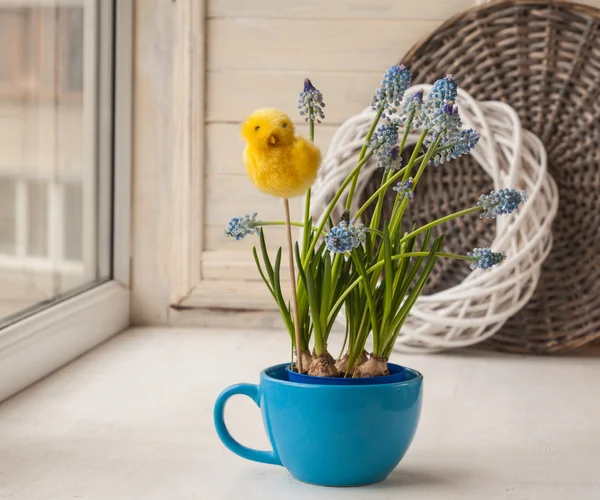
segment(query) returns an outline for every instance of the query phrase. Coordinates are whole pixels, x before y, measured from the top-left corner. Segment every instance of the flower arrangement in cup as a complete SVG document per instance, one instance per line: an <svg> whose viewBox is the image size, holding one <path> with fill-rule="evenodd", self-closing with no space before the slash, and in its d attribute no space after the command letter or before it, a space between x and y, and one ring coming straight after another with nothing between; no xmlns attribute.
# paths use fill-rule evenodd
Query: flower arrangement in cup
<svg viewBox="0 0 600 500"><path fill-rule="evenodd" d="M253 251L258 271L281 312L283 322L290 335L295 361L293 370L315 376L373 377L389 375L387 363L397 337L439 258L466 260L472 270L486 270L502 262L506 255L487 248L476 248L463 255L443 252L443 234L434 238L433 229L453 219L478 211L483 219L513 213L526 199L525 193L508 188L481 195L473 206L403 232L402 221L407 205L411 202L425 169L432 165L437 166L469 153L479 141L478 131L463 128L456 103L458 85L451 75L437 81L427 96L421 91L404 96L410 84L411 72L402 65L394 65L386 73L371 102L375 115L359 155L357 165L344 180L317 224L310 217L311 190L321 159L318 149L313 145L315 124L324 118L322 95L307 78L298 99L298 109L309 125L309 140L297 136L289 116L272 109L261 109L252 114L243 125L242 134L247 143L244 160L249 177L260 190L284 199L286 221L262 221L253 216L235 217L230 222L225 234L238 240L248 235L258 234L260 244ZM282 248L270 256L263 227L283 224L287 228L291 281L291 302L283 293L280 274ZM373 156L383 171L381 185L354 214L350 212L360 170ZM328 339L339 314L346 315L345 345L336 360L328 351ZM305 192L304 221L290 221L287 199ZM410 132L421 133L409 159L403 166L402 155ZM382 220L383 198L391 191L395 197L389 220ZM345 210L340 220L332 221L331 214L347 189ZM291 226L303 227L302 244L292 242ZM371 219L365 221L366 209L374 203ZM365 347L369 336L372 340L372 352L367 354Z"/></svg>

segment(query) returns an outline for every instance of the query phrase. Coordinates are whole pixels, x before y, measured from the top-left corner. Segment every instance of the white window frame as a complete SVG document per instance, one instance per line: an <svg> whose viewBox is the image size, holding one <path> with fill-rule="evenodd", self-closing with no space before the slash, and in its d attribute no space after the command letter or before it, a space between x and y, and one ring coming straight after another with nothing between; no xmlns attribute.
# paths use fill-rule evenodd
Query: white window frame
<svg viewBox="0 0 600 500"><path fill-rule="evenodd" d="M151 325L271 328L281 326L279 314L265 287L248 276L256 274L251 254L203 252L205 181L205 77L207 0L179 0L175 2L152 2L136 5L136 59L145 63L145 69L136 64L134 132L133 220L134 233L132 255L132 323L142 325ZM148 79L148 67L153 64L172 77L161 82L160 93ZM232 280L223 279L223 269L231 271ZM141 9L152 9L153 15L140 15ZM156 53L157 45L164 49L164 53ZM157 28L157 19L166 20Z"/></svg>
<svg viewBox="0 0 600 500"><path fill-rule="evenodd" d="M132 323L142 325L168 324L172 306L178 303L200 280L200 259L202 244L203 196L204 42L205 0L179 0L175 2L152 1L136 4L136 59L134 80L133 201L132 225L134 229L132 251Z"/></svg>
<svg viewBox="0 0 600 500"><path fill-rule="evenodd" d="M103 69L99 75L102 80L96 122L106 124L113 120L114 126L111 134L99 134L96 154L100 154L99 161L101 165L114 161L114 170L102 169L98 187L102 193L114 186L112 219L107 215L111 210L100 210L99 232L112 243L112 279L44 309L0 330L0 401L19 391L77 357L128 326L130 321L130 240L131 168L132 50L133 12L132 0L119 0L114 2L116 24L113 31L115 37L102 37L99 66ZM104 8L98 21L101 30L113 24L113 11ZM30 0L34 5L56 5L55 0ZM114 101L112 95L112 67L115 67ZM100 249L100 262L110 261L101 255L107 249ZM85 37L93 35L86 24ZM106 276L108 270L101 267L100 272ZM110 50L112 43L116 44L117 50ZM79 1L72 4L80 5L86 1ZM113 64L111 53L116 57ZM93 149L97 145L86 145ZM23 5L23 0L17 3Z"/></svg>

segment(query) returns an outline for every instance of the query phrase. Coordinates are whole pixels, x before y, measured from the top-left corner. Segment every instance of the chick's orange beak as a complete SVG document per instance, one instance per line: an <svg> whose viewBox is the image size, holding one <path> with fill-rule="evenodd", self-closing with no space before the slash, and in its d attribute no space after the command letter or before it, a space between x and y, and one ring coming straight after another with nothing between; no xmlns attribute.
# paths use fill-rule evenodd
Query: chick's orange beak
<svg viewBox="0 0 600 500"><path fill-rule="evenodd" d="M272 134L269 138L269 143L273 145L276 144L277 140L277 138L273 135Z"/></svg>

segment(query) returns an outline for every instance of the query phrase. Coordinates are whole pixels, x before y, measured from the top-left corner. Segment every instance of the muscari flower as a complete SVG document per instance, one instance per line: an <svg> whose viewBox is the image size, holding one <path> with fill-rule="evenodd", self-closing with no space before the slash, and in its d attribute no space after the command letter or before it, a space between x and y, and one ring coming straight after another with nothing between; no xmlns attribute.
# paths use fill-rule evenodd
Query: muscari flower
<svg viewBox="0 0 600 500"><path fill-rule="evenodd" d="M499 215L509 214L516 210L520 204L527 201L525 190L520 192L514 189L503 188L498 191L491 191L489 195L482 194L478 200L477 205L482 208L481 218L487 218L494 219Z"/></svg>
<svg viewBox="0 0 600 500"><path fill-rule="evenodd" d="M462 129L459 133L443 142L440 144L440 148L444 148L433 157L434 166L437 166L446 162L467 154L473 149L480 139L480 134L473 129Z"/></svg>
<svg viewBox="0 0 600 500"><path fill-rule="evenodd" d="M485 270L490 268L498 264L504 260L507 256L502 252L494 252L489 248L474 248L472 252L468 252L467 255L473 259L473 261L470 265L471 270L481 269Z"/></svg>
<svg viewBox="0 0 600 500"><path fill-rule="evenodd" d="M376 111L383 109L382 117L389 117L396 112L396 107L399 106L406 90L410 86L411 72L403 65L394 65L386 72L381 83L381 87L377 89L371 104L372 109Z"/></svg>
<svg viewBox="0 0 600 500"><path fill-rule="evenodd" d="M408 180L399 182L398 181L397 185L392 189L397 192L400 198L406 198L410 200L414 197L413 186L413 179L411 176Z"/></svg>
<svg viewBox="0 0 600 500"><path fill-rule="evenodd" d="M403 122L407 121L412 115L413 118L412 127L414 128L419 127L421 110L423 105L423 97L424 93L422 89L407 97L403 102L401 114L400 121Z"/></svg>
<svg viewBox="0 0 600 500"><path fill-rule="evenodd" d="M304 82L304 90L298 94L297 106L300 115L305 117L305 121L311 120L315 120L319 123L321 123L321 119L325 118L322 108L324 108L325 104L323 100L323 96L319 90L314 87L310 80L307 77Z"/></svg>
<svg viewBox="0 0 600 500"><path fill-rule="evenodd" d="M380 158L380 166L384 168L385 170L389 169L396 170L398 166L402 159L400 156L400 149L399 145L395 145L392 149L390 153L388 162L383 162Z"/></svg>
<svg viewBox="0 0 600 500"><path fill-rule="evenodd" d="M399 149L396 145L398 141L399 134L398 133L399 123L396 121L380 126L375 132L369 144L378 158L378 166L385 169L394 168L397 163L399 153Z"/></svg>
<svg viewBox="0 0 600 500"><path fill-rule="evenodd" d="M454 79L450 73L444 78L436 81L428 97L433 100L437 100L444 104L449 102L453 103L456 99L458 91L458 83Z"/></svg>
<svg viewBox="0 0 600 500"><path fill-rule="evenodd" d="M256 220L257 212L251 215L253 216L246 215L242 217L234 217L229 221L227 229L225 231L225 235L231 238L235 238L237 240L242 240L245 236L259 233L259 229L256 225Z"/></svg>
<svg viewBox="0 0 600 500"><path fill-rule="evenodd" d="M440 146L455 140L457 135L459 135L462 128L462 122L459 115L457 106L452 103L446 103L442 106L438 106L434 104L426 106L422 120L422 126L430 131L430 134L425 141L430 144L438 139L440 140Z"/></svg>
<svg viewBox="0 0 600 500"><path fill-rule="evenodd" d="M378 167L382 168L386 171L390 170L396 170L401 162L401 158L399 154L400 150L399 146L395 145L388 153L381 148L378 152Z"/></svg>
<svg viewBox="0 0 600 500"><path fill-rule="evenodd" d="M366 230L363 224L357 224L354 218L349 221L342 219L339 223L330 230L325 239L326 247L330 252L340 254L352 251L355 248L359 247L366 239Z"/></svg>
<svg viewBox="0 0 600 500"><path fill-rule="evenodd" d="M462 124L455 101L457 95L458 85L451 75L448 75L444 78L436 81L425 102L421 113L420 126L431 131L427 138L426 142L431 143L438 139L442 142L448 142L457 136L462 128Z"/></svg>

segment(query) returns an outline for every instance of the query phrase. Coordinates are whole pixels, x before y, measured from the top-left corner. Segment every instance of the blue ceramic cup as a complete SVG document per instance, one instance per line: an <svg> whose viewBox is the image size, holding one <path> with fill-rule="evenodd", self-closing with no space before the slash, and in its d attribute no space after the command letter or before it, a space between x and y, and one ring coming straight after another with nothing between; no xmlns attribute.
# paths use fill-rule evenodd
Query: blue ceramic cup
<svg viewBox="0 0 600 500"><path fill-rule="evenodd" d="M218 397L214 410L214 421L218 435L227 448L244 458L259 462L284 466L296 479L308 483L327 486L360 486L383 481L398 464L408 449L418 425L422 400L422 376L419 372L406 368L406 375L402 382L368 385L318 385L289 382L285 363L265 369L260 376L260 384L238 384L225 389ZM261 409L264 425L272 446L273 451L260 451L244 447L232 437L224 422L224 408L228 399L235 394L248 395Z"/></svg>

